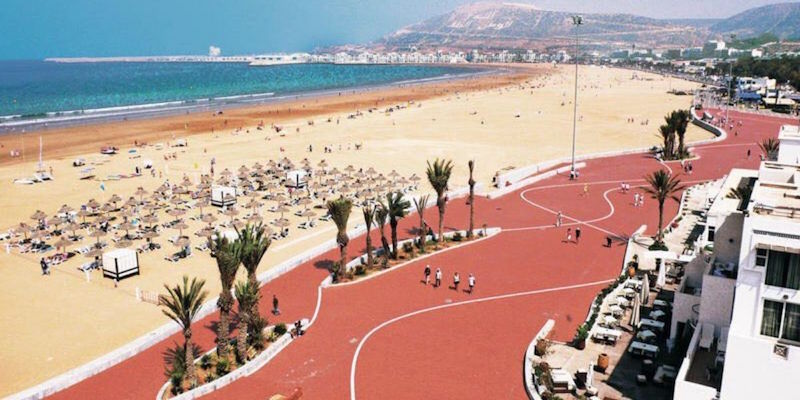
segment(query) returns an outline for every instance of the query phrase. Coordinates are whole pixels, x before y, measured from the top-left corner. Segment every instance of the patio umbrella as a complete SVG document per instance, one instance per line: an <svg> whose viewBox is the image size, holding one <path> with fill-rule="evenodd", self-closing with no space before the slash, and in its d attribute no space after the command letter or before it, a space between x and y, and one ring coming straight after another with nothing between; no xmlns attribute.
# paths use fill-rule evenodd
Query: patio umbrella
<svg viewBox="0 0 800 400"><path fill-rule="evenodd" d="M648 342L656 338L656 334L650 330L645 329L638 332L635 338L644 342Z"/></svg>
<svg viewBox="0 0 800 400"><path fill-rule="evenodd" d="M290 222L288 219L282 218L275 221L274 224L275 225L281 228L284 228L290 226Z"/></svg>
<svg viewBox="0 0 800 400"><path fill-rule="evenodd" d="M30 219L34 220L38 222L46 218L46 214L42 211L41 210L37 210L35 213L30 216Z"/></svg>
<svg viewBox="0 0 800 400"><path fill-rule="evenodd" d="M290 210L289 208L282 204L274 211L281 213L280 214L280 219L283 219L284 217L284 213L289 212Z"/></svg>
<svg viewBox="0 0 800 400"><path fill-rule="evenodd" d="M623 309L618 305L611 305L613 306L609 307L609 311L614 315L619 315L623 313Z"/></svg>
<svg viewBox="0 0 800 400"><path fill-rule="evenodd" d="M77 238L77 236L76 231L81 228L80 227L78 224L75 223L71 223L65 227L65 230L72 232L72 239Z"/></svg>
<svg viewBox="0 0 800 400"><path fill-rule="evenodd" d="M131 246L132 244L131 240L123 239L122 240L118 240L115 244L115 247L118 248L126 248Z"/></svg>
<svg viewBox="0 0 800 400"><path fill-rule="evenodd" d="M239 214L239 211L237 209L233 208L229 208L223 212L223 214L231 218L232 221L233 219L233 218Z"/></svg>
<svg viewBox="0 0 800 400"><path fill-rule="evenodd" d="M305 209L307 209L309 205L313 203L313 201L308 197L304 197L298 201L298 204L304 206Z"/></svg>
<svg viewBox="0 0 800 400"><path fill-rule="evenodd" d="M630 324L633 328L634 327L638 326L640 318L640 302L638 297L639 296L635 297L630 317Z"/></svg>
<svg viewBox="0 0 800 400"><path fill-rule="evenodd" d="M649 313L649 316L651 319L658 320L662 317L666 315L666 314L664 311L660 310L654 310Z"/></svg>
<svg viewBox="0 0 800 400"><path fill-rule="evenodd" d="M648 303L649 299L649 274L645 273L643 278L641 291L642 297L642 304L646 305Z"/></svg>
<svg viewBox="0 0 800 400"><path fill-rule="evenodd" d="M263 221L263 218L260 216L256 214L251 214L247 219L248 223L256 224Z"/></svg>
<svg viewBox="0 0 800 400"><path fill-rule="evenodd" d="M175 221L176 221L180 218L179 217L185 214L185 211L181 209L173 208L166 213L169 214L169 215L175 217Z"/></svg>
<svg viewBox="0 0 800 400"><path fill-rule="evenodd" d="M183 237L182 231L185 229L188 229L189 227L186 223L182 222L180 222L172 226L173 229L178 229L179 231L179 237Z"/></svg>
<svg viewBox="0 0 800 400"><path fill-rule="evenodd" d="M93 258L97 257L102 256L103 252L102 249L96 248L93 249L86 253L84 253L84 256L87 258Z"/></svg>
<svg viewBox="0 0 800 400"><path fill-rule="evenodd" d="M610 315L604 315L602 319L603 324L610 327L611 326L615 326L618 322L616 318Z"/></svg>
<svg viewBox="0 0 800 400"><path fill-rule="evenodd" d="M231 224L235 229L240 230L246 225L240 220L238 219L234 219Z"/></svg>
<svg viewBox="0 0 800 400"><path fill-rule="evenodd" d="M302 217L304 217L308 218L309 223L310 222L312 218L316 216L317 215L314 211L306 209L306 210L299 215Z"/></svg>
<svg viewBox="0 0 800 400"><path fill-rule="evenodd" d="M142 187L140 185L140 188L139 186L134 194L134 195L139 197L140 202L144 201L143 200L143 197L149 193L149 192Z"/></svg>
<svg viewBox="0 0 800 400"><path fill-rule="evenodd" d="M656 285L657 287L662 288L666 283L666 264L662 263L659 268L657 278Z"/></svg>
<svg viewBox="0 0 800 400"><path fill-rule="evenodd" d="M125 233L125 238L129 238L130 237L129 232L130 229L135 229L135 226L129 222L124 222L118 227L121 229L125 230L126 234Z"/></svg>
<svg viewBox="0 0 800 400"><path fill-rule="evenodd" d="M81 218L82 218L82 223L85 224L86 222L85 220L87 216L91 215L89 211L85 209L82 209L78 211L77 216Z"/></svg>
<svg viewBox="0 0 800 400"><path fill-rule="evenodd" d="M66 238L62 236L59 240L54 243L53 245L56 249L61 248L63 248L66 253L66 246L71 245L73 241L71 241Z"/></svg>
<svg viewBox="0 0 800 400"><path fill-rule="evenodd" d="M190 245L190 241L188 238L182 237L184 238L180 238L174 242L174 246L179 248L183 248L188 246Z"/></svg>
<svg viewBox="0 0 800 400"><path fill-rule="evenodd" d="M203 208L208 207L210 204L207 198L203 198L196 203L196 206L200 209L200 213L199 217L202 219L204 215L203 210Z"/></svg>
<svg viewBox="0 0 800 400"><path fill-rule="evenodd" d="M201 219L204 223L211 224L216 221L217 221L217 219L214 215L210 214L205 214Z"/></svg>
<svg viewBox="0 0 800 400"><path fill-rule="evenodd" d="M106 232L98 228L92 231L89 235L89 236L97 239L97 240L96 244L99 245L100 239L102 237L106 236L107 234Z"/></svg>

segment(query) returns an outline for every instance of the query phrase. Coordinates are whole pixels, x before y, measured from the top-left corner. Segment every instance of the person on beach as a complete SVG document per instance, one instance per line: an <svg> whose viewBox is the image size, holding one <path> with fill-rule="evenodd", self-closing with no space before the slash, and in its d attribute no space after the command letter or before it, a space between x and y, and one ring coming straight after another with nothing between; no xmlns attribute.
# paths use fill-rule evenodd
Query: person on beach
<svg viewBox="0 0 800 400"><path fill-rule="evenodd" d="M471 273L470 272L468 279L468 283L469 289L468 293L471 294L472 294L475 284L475 278L473 274Z"/></svg>
<svg viewBox="0 0 800 400"><path fill-rule="evenodd" d="M42 257L40 260L40 264L42 271L42 275L49 275L49 270L48 265L44 258Z"/></svg>
<svg viewBox="0 0 800 400"><path fill-rule="evenodd" d="M272 311L273 315L280 315L279 305L279 301L276 295L274 293L273 296L272 302L273 306L273 310Z"/></svg>
<svg viewBox="0 0 800 400"><path fill-rule="evenodd" d="M567 229L566 242L568 243L572 241L572 229L570 228Z"/></svg>
<svg viewBox="0 0 800 400"><path fill-rule="evenodd" d="M424 267L424 284L427 285L428 285L431 272L431 270L429 265L426 265L425 269Z"/></svg>
<svg viewBox="0 0 800 400"><path fill-rule="evenodd" d="M442 273L441 269L439 268L437 268L435 274L435 280L434 287L438 287L437 288L441 285Z"/></svg>
<svg viewBox="0 0 800 400"><path fill-rule="evenodd" d="M458 272L455 272L453 278L453 289L457 291L460 281L460 277Z"/></svg>

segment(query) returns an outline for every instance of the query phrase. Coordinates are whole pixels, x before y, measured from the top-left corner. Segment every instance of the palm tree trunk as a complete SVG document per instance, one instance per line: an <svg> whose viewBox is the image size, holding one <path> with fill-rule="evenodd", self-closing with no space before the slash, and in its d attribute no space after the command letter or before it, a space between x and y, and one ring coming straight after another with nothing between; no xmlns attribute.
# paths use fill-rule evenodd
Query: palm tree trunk
<svg viewBox="0 0 800 400"><path fill-rule="evenodd" d="M392 259L396 259L398 255L397 243L397 227L398 223L396 220L392 220L391 222L390 220L391 235L392 245Z"/></svg>
<svg viewBox="0 0 800 400"><path fill-rule="evenodd" d="M368 226L368 228L366 238L367 263L368 267L372 267L373 263L372 245L371 232L371 231Z"/></svg>
<svg viewBox="0 0 800 400"><path fill-rule="evenodd" d="M258 288L260 287L255 270L252 270L254 271L248 273L248 280L254 287ZM254 301L250 310L250 315L254 315L255 316L259 315L259 303L257 300L255 303Z"/></svg>
<svg viewBox="0 0 800 400"><path fill-rule="evenodd" d="M469 200L470 205L469 224L469 228L467 232L467 238L473 238L474 222L474 182L471 181L470 187Z"/></svg>
<svg viewBox="0 0 800 400"><path fill-rule="evenodd" d="M420 220L419 229L420 231L419 235L420 249L421 253L425 253L426 236L424 218L423 219L423 215L420 211Z"/></svg>
<svg viewBox="0 0 800 400"><path fill-rule="evenodd" d="M346 243L345 245L340 245L340 254L339 271L337 275L340 276L346 271L347 248L347 247Z"/></svg>
<svg viewBox="0 0 800 400"><path fill-rule="evenodd" d="M659 243L663 242L663 233L662 229L663 223L663 206L664 202L663 201L659 201L659 214L658 227L657 240Z"/></svg>
<svg viewBox="0 0 800 400"><path fill-rule="evenodd" d="M230 331L229 327L230 323L230 310L227 304L227 299L223 292L220 299L220 314L219 325L217 331L217 353L219 357L225 357L228 352L228 339L230 335Z"/></svg>
<svg viewBox="0 0 800 400"><path fill-rule="evenodd" d="M385 258L386 256L387 258L390 252L390 248L387 240L385 234L384 226L382 225L381 224L380 230L381 238L381 242Z"/></svg>
<svg viewBox="0 0 800 400"><path fill-rule="evenodd" d="M195 387L197 382L196 381L193 349L191 340L192 334L190 328L188 331L184 332L185 342L185 352L186 375L186 379L189 383L190 387Z"/></svg>
<svg viewBox="0 0 800 400"><path fill-rule="evenodd" d="M441 243L443 242L443 230L445 210L445 202L443 195L438 198L437 205L439 213L438 234L438 242Z"/></svg>
<svg viewBox="0 0 800 400"><path fill-rule="evenodd" d="M245 318L240 317L238 337L237 344L237 351L240 359L242 363L246 362L247 358L247 339L248 325Z"/></svg>

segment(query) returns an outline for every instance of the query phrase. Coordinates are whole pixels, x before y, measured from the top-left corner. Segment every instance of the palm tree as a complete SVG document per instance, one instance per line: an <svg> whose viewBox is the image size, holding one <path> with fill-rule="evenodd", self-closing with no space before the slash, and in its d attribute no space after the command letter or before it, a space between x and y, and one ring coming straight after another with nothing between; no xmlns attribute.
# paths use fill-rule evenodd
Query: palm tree
<svg viewBox="0 0 800 400"><path fill-rule="evenodd" d="M390 251L388 239L387 241L386 237L384 227L387 221L388 214L388 210L384 204L380 202L378 207L376 207L375 213L375 217L379 227L381 239L381 243L383 251L383 259L384 267L388 263L388 259Z"/></svg>
<svg viewBox="0 0 800 400"><path fill-rule="evenodd" d="M400 219L404 218L408 213L410 205L409 201L405 200L402 193L398 191L399 192L389 193L386 194L386 208L391 230L392 252L392 258L396 259L398 255L397 246L398 242L397 235L397 227Z"/></svg>
<svg viewBox="0 0 800 400"><path fill-rule="evenodd" d="M451 160L441 160L437 158L432 165L429 161L427 164L428 165L426 173L428 180L434 190L437 194L437 206L439 213L438 238L437 238L440 243L443 241L443 232L445 208L447 199L446 198L446 191L448 187L448 182L453 168Z"/></svg>
<svg viewBox="0 0 800 400"><path fill-rule="evenodd" d="M159 305L163 307L162 312L169 318L179 325L181 329L185 340L184 345L186 372L186 378L192 387L196 386L196 380L194 364L194 351L189 349L194 349L191 341L192 335L192 330L191 325L201 308L209 292L202 290L206 281L194 278L189 282L188 276L183 276L183 280L182 285L177 285L172 288L164 284L167 294L159 295Z"/></svg>
<svg viewBox="0 0 800 400"><path fill-rule="evenodd" d="M217 304L220 310L220 318L217 330L217 354L221 357L227 356L228 352L228 342L230 330L230 313L234 303L234 299L231 291L239 266L241 262L240 258L241 240L231 242L224 235L220 235L215 239L214 246L214 250L221 283L221 291Z"/></svg>
<svg viewBox="0 0 800 400"><path fill-rule="evenodd" d="M663 155L664 160L668 160L672 159L673 153L675 131L673 129L669 124L659 126L659 132L663 140L663 145L662 149ZM670 117L667 117L668 122Z"/></svg>
<svg viewBox="0 0 800 400"><path fill-rule="evenodd" d="M469 178L468 182L469 188L469 203L470 207L469 222L469 228L467 232L467 238L473 238L474 222L474 189L476 182L473 177L474 167L475 163L474 160L469 160L468 164L469 172Z"/></svg>
<svg viewBox="0 0 800 400"><path fill-rule="evenodd" d="M257 277L257 269L271 242L263 226L259 223L258 225L252 225L248 224L243 230L237 231L241 245L240 250L240 256L242 265L247 272L249 281L251 285L257 288L260 286ZM259 315L258 306L258 302L255 302L250 314L255 316Z"/></svg>
<svg viewBox="0 0 800 400"><path fill-rule="evenodd" d="M656 244L663 245L663 231L662 233L663 220L664 204L667 199L672 199L679 203L680 199L675 194L684 188L680 184L680 180L675 176L671 176L666 170L658 170L645 177L645 181L650 185L643 188L644 191L657 201L659 206L659 211L658 230L656 240Z"/></svg>
<svg viewBox="0 0 800 400"><path fill-rule="evenodd" d="M673 111L672 116L674 129L678 139L678 145L677 154L679 158L683 158L688 156L685 147L685 143L684 141L686 132L690 121L691 115L688 110L682 110Z"/></svg>
<svg viewBox="0 0 800 400"><path fill-rule="evenodd" d="M767 138L762 141L759 145L760 148L764 154L765 158L769 161L773 161L777 160L779 149L780 143L777 139L773 138Z"/></svg>
<svg viewBox="0 0 800 400"><path fill-rule="evenodd" d="M726 198L733 199L745 200L746 198L748 201L751 196L753 187L748 185L747 186L743 186L730 189L729 193L726 194Z"/></svg>
<svg viewBox="0 0 800 400"><path fill-rule="evenodd" d="M419 245L421 253L425 253L426 232L424 218L424 211L427 207L429 199L429 195L421 195L418 199L414 199L415 208L416 208L420 219L419 226L419 239L420 245Z"/></svg>
<svg viewBox="0 0 800 400"><path fill-rule="evenodd" d="M368 268L373 267L373 252L371 234L371 228L374 223L375 215L375 207L370 205L365 204L362 209L362 211L366 227L366 241L367 263Z"/></svg>
<svg viewBox="0 0 800 400"><path fill-rule="evenodd" d="M349 238L347 234L347 224L352 207L352 201L343 197L327 202L327 208L330 215L338 230L336 238L340 251L340 258L338 267L334 273L334 281L338 280L341 275L345 270L346 266L347 252L347 246L349 242Z"/></svg>
<svg viewBox="0 0 800 400"><path fill-rule="evenodd" d="M250 323L257 314L253 314L254 306L258 303L260 296L259 287L249 280L238 282L235 287L235 295L238 302L238 316L239 318L237 346L237 354L241 362L247 361L247 351L248 347L247 343L248 329Z"/></svg>

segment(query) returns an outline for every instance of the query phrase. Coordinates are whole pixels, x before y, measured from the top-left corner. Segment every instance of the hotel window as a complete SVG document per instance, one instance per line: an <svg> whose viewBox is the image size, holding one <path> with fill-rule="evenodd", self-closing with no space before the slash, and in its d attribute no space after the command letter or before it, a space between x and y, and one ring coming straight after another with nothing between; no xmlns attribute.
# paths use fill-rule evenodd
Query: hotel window
<svg viewBox="0 0 800 400"><path fill-rule="evenodd" d="M761 334L766 336L800 342L800 305L767 300L765 299L762 318Z"/></svg>
<svg viewBox="0 0 800 400"><path fill-rule="evenodd" d="M768 251L767 249L757 248L756 251L756 256L755 265L759 267L765 267L767 262L767 257Z"/></svg>
<svg viewBox="0 0 800 400"><path fill-rule="evenodd" d="M711 226L708 227L707 241L712 242L714 242L715 234L715 227Z"/></svg>
<svg viewBox="0 0 800 400"><path fill-rule="evenodd" d="M780 287L792 289L800 289L800 255L796 254L771 250L768 253L766 265L766 271L765 284Z"/></svg>

